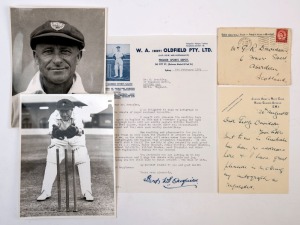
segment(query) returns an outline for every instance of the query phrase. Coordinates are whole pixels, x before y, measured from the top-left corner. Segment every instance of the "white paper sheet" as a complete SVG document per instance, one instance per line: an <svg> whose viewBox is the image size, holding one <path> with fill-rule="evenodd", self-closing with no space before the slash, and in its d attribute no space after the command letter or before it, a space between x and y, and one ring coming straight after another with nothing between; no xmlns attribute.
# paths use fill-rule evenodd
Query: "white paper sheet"
<svg viewBox="0 0 300 225"><path fill-rule="evenodd" d="M216 192L216 186L216 106L216 36L142 36L140 37L112 37L108 40L107 51L107 92L115 92L115 113L117 186L120 192Z"/></svg>

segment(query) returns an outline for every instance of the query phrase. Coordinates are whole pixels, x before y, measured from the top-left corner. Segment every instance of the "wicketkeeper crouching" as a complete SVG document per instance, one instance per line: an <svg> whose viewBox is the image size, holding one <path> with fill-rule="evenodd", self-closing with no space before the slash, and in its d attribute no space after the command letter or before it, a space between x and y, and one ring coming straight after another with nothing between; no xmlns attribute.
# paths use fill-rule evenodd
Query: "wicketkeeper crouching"
<svg viewBox="0 0 300 225"><path fill-rule="evenodd" d="M75 164L77 165L79 174L81 190L83 197L88 201L93 201L94 199L91 188L91 179L90 160L86 146L86 142L85 137L81 109L74 106L73 102L67 99L63 99L57 102L57 109L50 115L49 122L49 132L51 135L51 144L48 146L45 172L43 182L41 194L37 199L39 201L43 201L50 197L51 197L51 190L57 174L56 149L59 149L59 162L60 164L65 157L64 149L68 149L68 145L74 150L75 158Z"/></svg>

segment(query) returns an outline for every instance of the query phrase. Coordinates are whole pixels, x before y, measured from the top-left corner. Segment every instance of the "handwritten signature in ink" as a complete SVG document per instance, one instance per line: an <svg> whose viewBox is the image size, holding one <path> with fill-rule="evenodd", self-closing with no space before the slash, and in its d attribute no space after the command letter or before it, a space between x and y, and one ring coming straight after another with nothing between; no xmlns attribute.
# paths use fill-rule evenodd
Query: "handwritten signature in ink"
<svg viewBox="0 0 300 225"><path fill-rule="evenodd" d="M198 179L191 177L193 178L184 178L184 179L171 176L169 177L159 178L155 178L151 175L148 175L147 177L142 180L145 182L150 183L158 185L161 184L164 188L169 189L181 188L188 187L192 187L197 188L198 183Z"/></svg>

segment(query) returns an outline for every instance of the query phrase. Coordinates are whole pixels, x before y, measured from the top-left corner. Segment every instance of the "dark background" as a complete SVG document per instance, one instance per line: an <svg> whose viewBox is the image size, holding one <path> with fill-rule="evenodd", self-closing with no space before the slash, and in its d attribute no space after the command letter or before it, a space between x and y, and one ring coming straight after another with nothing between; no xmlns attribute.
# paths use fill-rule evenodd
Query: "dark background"
<svg viewBox="0 0 300 225"><path fill-rule="evenodd" d="M11 26L12 60L13 65L12 74L13 78L12 83L12 95L25 91L33 75L38 71L38 67L34 64L32 51L30 47L30 35L33 30L48 20L62 20L69 23L74 26L82 32L85 38L85 51L83 51L83 56L77 67L77 71L81 76L85 90L89 93L104 93L105 65L104 58L105 60L106 20L105 9L101 8L72 8L25 8L19 9L15 8L11 8Z"/></svg>

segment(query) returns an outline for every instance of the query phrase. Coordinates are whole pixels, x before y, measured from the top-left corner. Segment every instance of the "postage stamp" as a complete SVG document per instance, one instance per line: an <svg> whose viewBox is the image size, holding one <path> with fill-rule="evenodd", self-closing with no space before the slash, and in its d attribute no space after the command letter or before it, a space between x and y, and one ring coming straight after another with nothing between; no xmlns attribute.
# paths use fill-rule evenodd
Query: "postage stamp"
<svg viewBox="0 0 300 225"><path fill-rule="evenodd" d="M277 29L276 32L276 42L287 43L288 35L288 29Z"/></svg>

